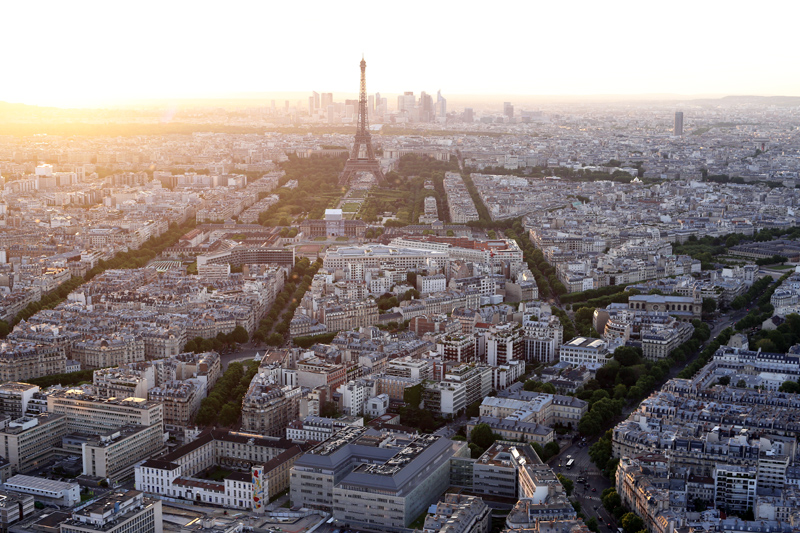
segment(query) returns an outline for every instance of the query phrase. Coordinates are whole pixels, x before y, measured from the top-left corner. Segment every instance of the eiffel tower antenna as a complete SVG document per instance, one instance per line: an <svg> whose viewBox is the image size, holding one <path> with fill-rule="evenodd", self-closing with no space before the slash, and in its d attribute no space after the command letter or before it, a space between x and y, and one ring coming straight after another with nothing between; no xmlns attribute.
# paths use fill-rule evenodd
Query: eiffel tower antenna
<svg viewBox="0 0 800 533"><path fill-rule="evenodd" d="M362 59L360 63L361 72L359 105L358 106L358 124L353 147L339 180L339 186L347 186L354 175L359 172L369 172L374 175L379 184L385 184L385 177L381 169L380 163L376 159L371 141L371 136L368 126L368 109L365 72L366 68L366 62L362 54ZM362 146L365 152L365 157L361 157Z"/></svg>

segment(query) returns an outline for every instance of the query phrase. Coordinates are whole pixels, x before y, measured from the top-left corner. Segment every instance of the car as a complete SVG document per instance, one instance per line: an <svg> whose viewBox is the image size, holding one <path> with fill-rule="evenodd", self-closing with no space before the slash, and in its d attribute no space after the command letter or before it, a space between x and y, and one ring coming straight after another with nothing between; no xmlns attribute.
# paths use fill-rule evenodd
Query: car
<svg viewBox="0 0 800 533"><path fill-rule="evenodd" d="M592 487L592 492L596 492L597 488L596 490L596 487Z"/></svg>

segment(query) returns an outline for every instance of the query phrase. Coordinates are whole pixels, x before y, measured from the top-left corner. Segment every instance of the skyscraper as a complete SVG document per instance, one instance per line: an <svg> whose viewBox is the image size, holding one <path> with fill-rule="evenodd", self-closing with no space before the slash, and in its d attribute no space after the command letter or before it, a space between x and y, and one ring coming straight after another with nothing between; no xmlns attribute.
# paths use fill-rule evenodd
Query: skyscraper
<svg viewBox="0 0 800 533"><path fill-rule="evenodd" d="M674 123L674 136L683 136L683 112L678 110L675 114Z"/></svg>
<svg viewBox="0 0 800 533"><path fill-rule="evenodd" d="M319 109L320 107L320 94L315 91L312 92L313 101L313 105L314 109Z"/></svg>
<svg viewBox="0 0 800 533"><path fill-rule="evenodd" d="M510 119L514 117L514 106L509 102L504 102L503 109L503 114Z"/></svg>
<svg viewBox="0 0 800 533"><path fill-rule="evenodd" d="M327 109L327 107L333 104L333 100L332 93L322 93L321 98L321 106L323 109Z"/></svg>
<svg viewBox="0 0 800 533"><path fill-rule="evenodd" d="M433 120L434 110L433 98L424 91L422 91L419 101L419 120L422 122L430 122Z"/></svg>
<svg viewBox="0 0 800 533"><path fill-rule="evenodd" d="M473 108L465 108L463 114L463 121L466 122L470 123L474 121L474 113Z"/></svg>
<svg viewBox="0 0 800 533"><path fill-rule="evenodd" d="M408 92L408 91L401 95L398 96L398 112L406 111L410 111L416 105L416 100L413 92Z"/></svg>
<svg viewBox="0 0 800 533"><path fill-rule="evenodd" d="M436 114L437 117L446 117L446 99L442 95L440 90L437 91Z"/></svg>

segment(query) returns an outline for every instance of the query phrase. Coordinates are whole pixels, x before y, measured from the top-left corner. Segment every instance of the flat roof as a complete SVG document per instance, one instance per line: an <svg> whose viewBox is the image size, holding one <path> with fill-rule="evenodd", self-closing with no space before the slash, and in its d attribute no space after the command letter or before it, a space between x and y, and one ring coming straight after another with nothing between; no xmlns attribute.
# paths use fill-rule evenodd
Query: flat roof
<svg viewBox="0 0 800 533"><path fill-rule="evenodd" d="M78 483L65 482L43 478L18 474L10 478L5 482L5 486L11 490L15 487L35 489L44 491L53 492L66 491L78 486Z"/></svg>

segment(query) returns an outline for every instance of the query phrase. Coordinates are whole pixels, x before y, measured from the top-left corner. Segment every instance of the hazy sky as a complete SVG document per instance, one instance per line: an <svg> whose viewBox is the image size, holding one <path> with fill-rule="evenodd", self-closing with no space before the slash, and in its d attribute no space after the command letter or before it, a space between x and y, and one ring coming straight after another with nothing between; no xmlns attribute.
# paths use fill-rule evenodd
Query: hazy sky
<svg viewBox="0 0 800 533"><path fill-rule="evenodd" d="M800 42L796 39L800 1L594 1L547 0L474 2L466 1L375 0L368 2L299 0L223 1L25 1L7 0L0 5L2 52L0 101L63 106L98 106L130 99L211 97L279 91L357 92L361 53L366 54L369 92L399 93L406 90L448 94L505 94L546 95L658 93L800 95Z"/></svg>

